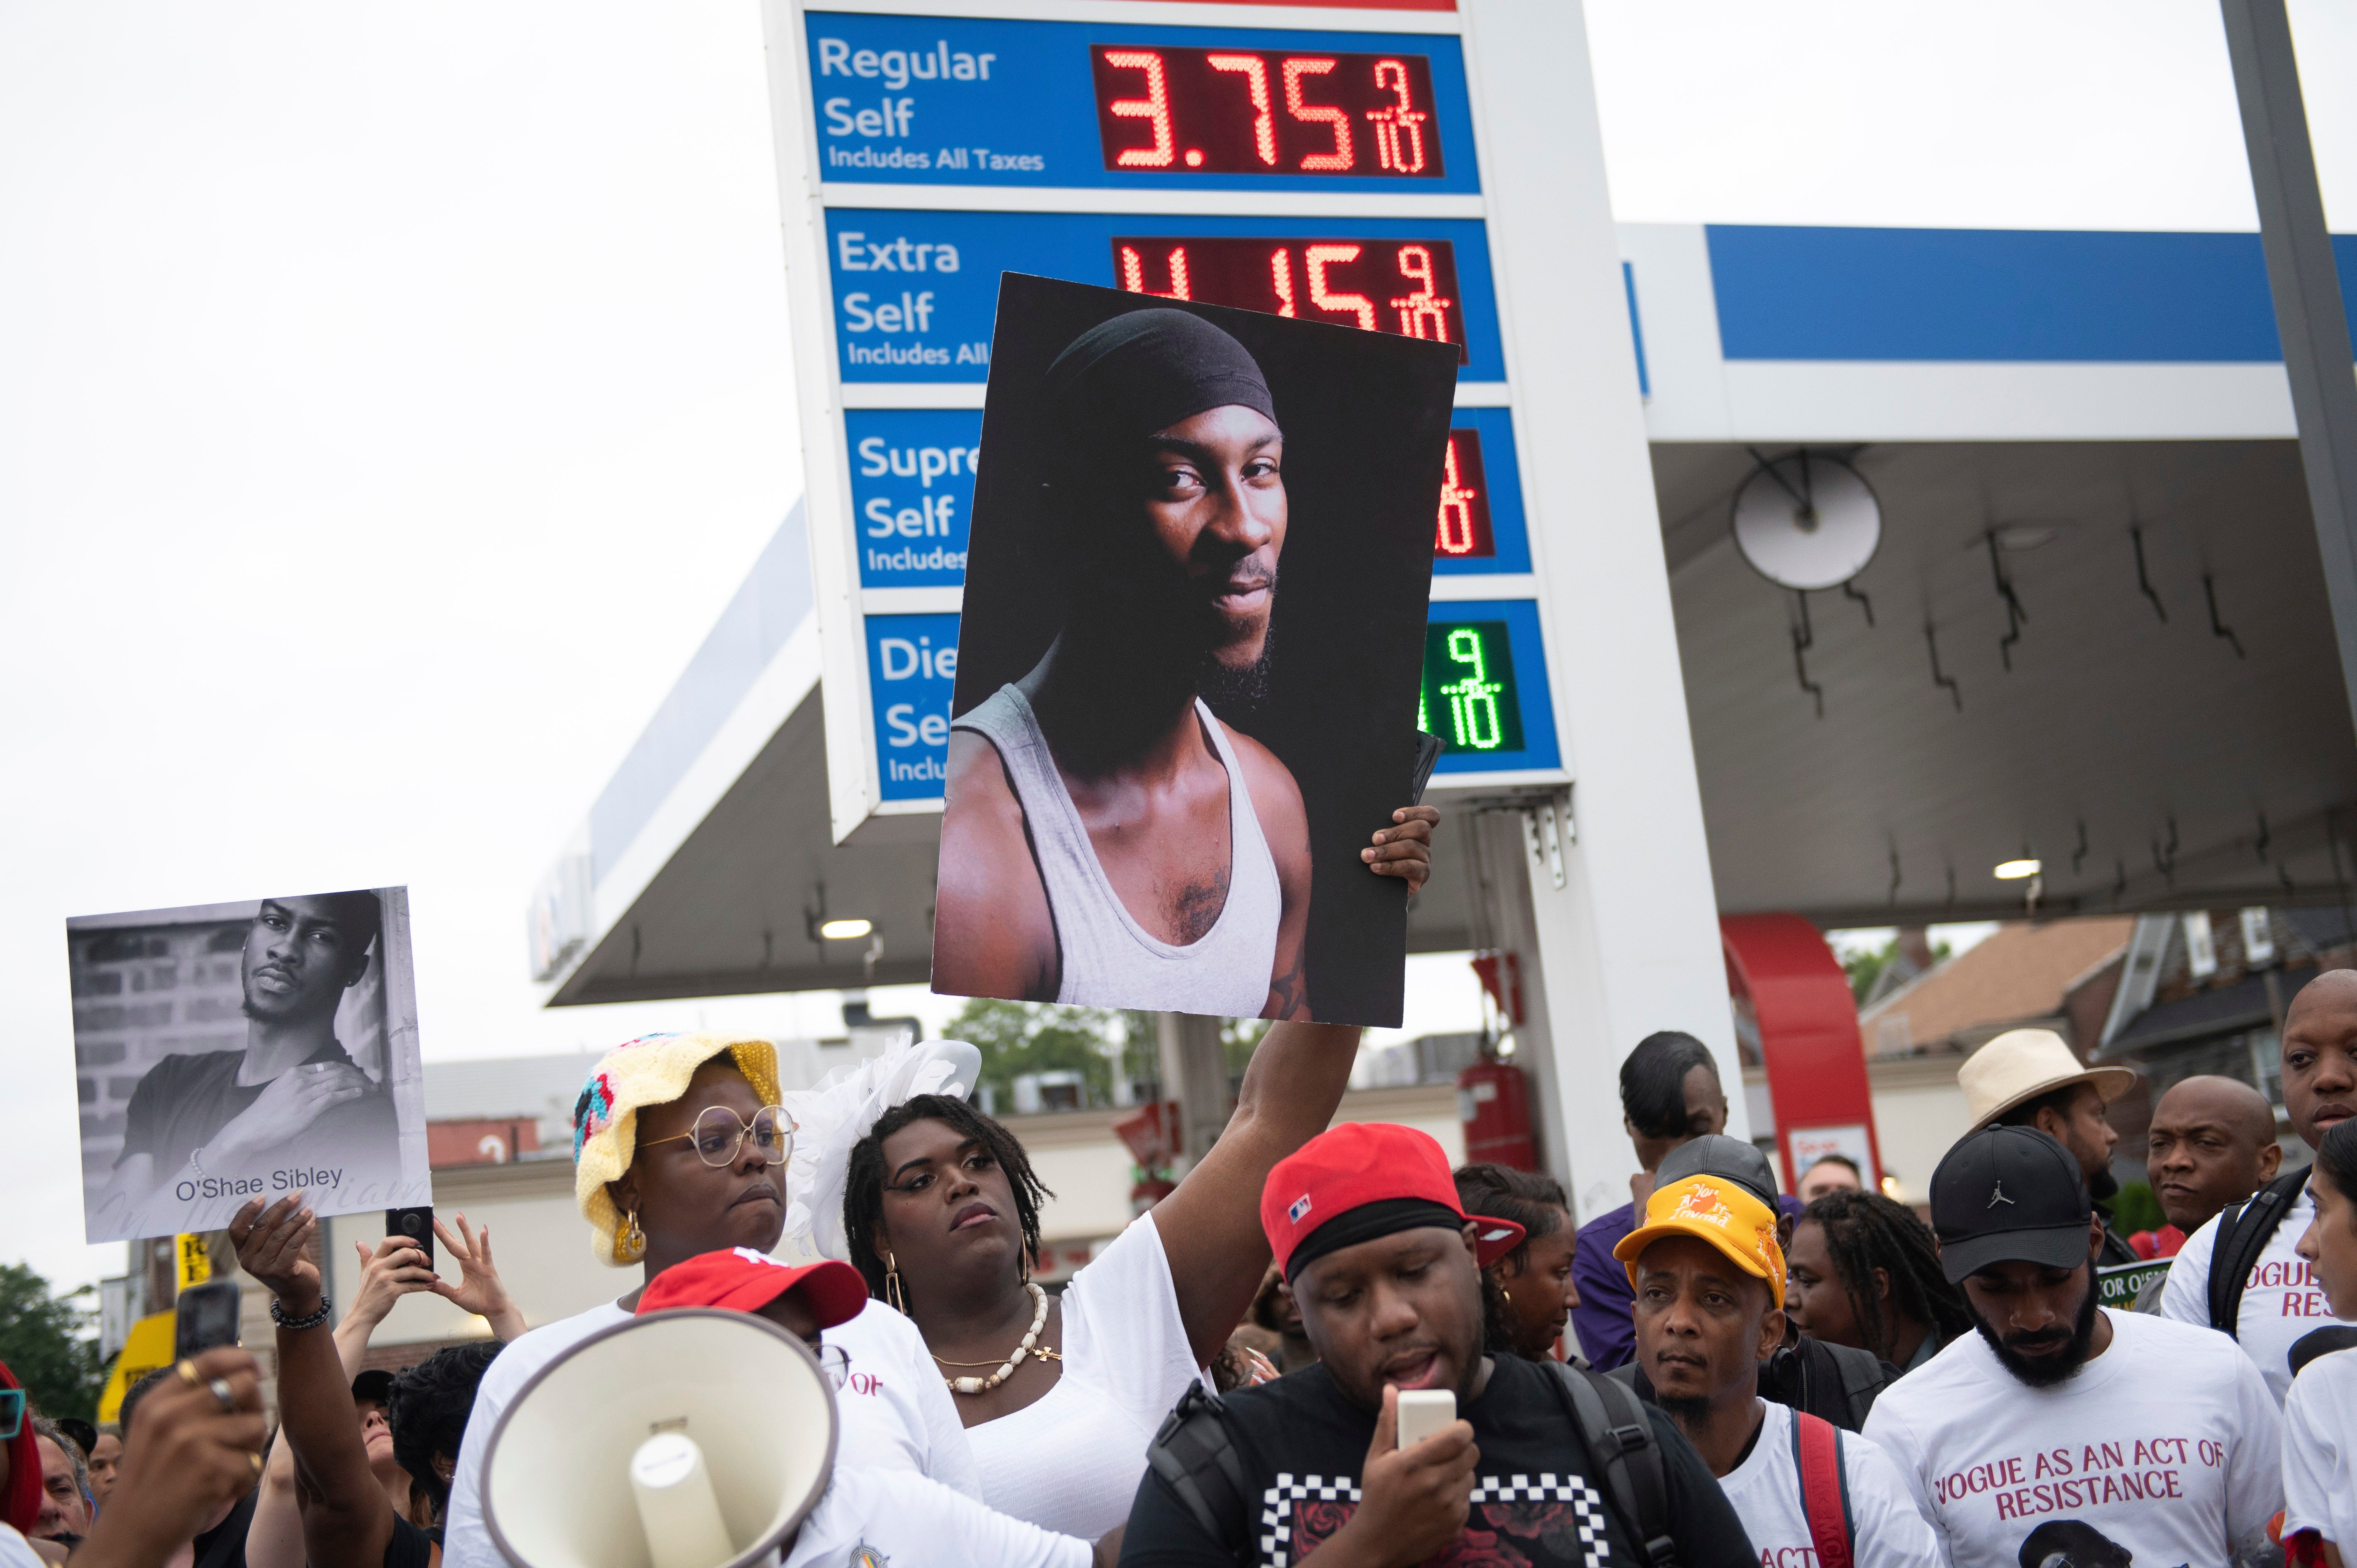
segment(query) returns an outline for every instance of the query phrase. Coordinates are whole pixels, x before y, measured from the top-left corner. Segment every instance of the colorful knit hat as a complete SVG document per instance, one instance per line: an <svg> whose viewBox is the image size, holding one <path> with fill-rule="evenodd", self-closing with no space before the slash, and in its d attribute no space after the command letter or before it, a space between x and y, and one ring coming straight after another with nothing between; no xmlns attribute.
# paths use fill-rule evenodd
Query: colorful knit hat
<svg viewBox="0 0 2357 1568"><path fill-rule="evenodd" d="M766 1105L780 1103L775 1049L768 1038L673 1033L643 1036L613 1048L601 1058L577 1099L575 1116L576 1202L593 1228L592 1248L599 1262L624 1268L639 1260L616 1256L615 1244L623 1219L605 1188L631 1165L636 1144L636 1116L640 1108L666 1104L682 1097L697 1068L726 1052Z"/></svg>

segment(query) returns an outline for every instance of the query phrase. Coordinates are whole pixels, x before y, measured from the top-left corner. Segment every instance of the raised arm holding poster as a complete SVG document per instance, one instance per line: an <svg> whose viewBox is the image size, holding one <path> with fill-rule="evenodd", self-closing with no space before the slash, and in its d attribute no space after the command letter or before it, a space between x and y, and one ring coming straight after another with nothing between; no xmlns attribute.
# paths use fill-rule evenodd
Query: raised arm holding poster
<svg viewBox="0 0 2357 1568"><path fill-rule="evenodd" d="M66 922L81 1092L87 1240L92 1242L220 1229L248 1197L304 1191L321 1215L430 1204L405 888L274 897L256 901L73 918Z"/></svg>
<svg viewBox="0 0 2357 1568"><path fill-rule="evenodd" d="M1361 864L1361 852L1407 796L1436 517L1458 355L1455 346L1007 274L999 298L956 665L932 972L937 992L1211 1015L1396 1026L1405 952L1405 895Z"/></svg>

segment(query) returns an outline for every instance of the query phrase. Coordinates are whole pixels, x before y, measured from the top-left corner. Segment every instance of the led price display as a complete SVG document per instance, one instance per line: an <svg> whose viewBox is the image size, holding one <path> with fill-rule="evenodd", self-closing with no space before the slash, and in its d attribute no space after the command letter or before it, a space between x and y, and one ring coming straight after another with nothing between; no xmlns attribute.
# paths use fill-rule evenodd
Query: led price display
<svg viewBox="0 0 2357 1568"><path fill-rule="evenodd" d="M1506 621L1435 621L1427 626L1417 727L1439 736L1454 753L1520 753L1525 745Z"/></svg>
<svg viewBox="0 0 2357 1568"><path fill-rule="evenodd" d="M1438 179L1444 175L1429 59L1420 54L1311 53L1095 44L1090 49L1104 169L1241 174L1330 175Z"/></svg>
<svg viewBox="0 0 2357 1568"><path fill-rule="evenodd" d="M1473 429L1451 429L1448 444L1435 541L1436 559L1445 560L1494 557L1496 552L1479 433Z"/></svg>
<svg viewBox="0 0 2357 1568"><path fill-rule="evenodd" d="M1460 363L1468 360L1453 246L1446 240L1265 239L1201 236L1152 237L1116 235L1110 242L1118 285L1129 292L1225 306L1458 345Z"/></svg>

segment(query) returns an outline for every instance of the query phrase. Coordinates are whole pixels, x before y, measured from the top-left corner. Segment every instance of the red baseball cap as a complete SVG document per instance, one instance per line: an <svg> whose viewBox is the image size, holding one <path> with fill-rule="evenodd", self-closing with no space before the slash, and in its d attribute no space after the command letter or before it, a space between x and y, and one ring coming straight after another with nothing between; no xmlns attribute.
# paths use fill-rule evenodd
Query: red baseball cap
<svg viewBox="0 0 2357 1568"><path fill-rule="evenodd" d="M1405 1230L1434 1225L1459 1228L1467 1222L1445 1155L1436 1139L1413 1128L1381 1122L1349 1122L1329 1129L1275 1166L1265 1187L1260 1214L1275 1259L1286 1278L1324 1253ZM1510 1220L1483 1217L1476 1238L1477 1261L1485 1266L1512 1251L1524 1238L1523 1227Z"/></svg>
<svg viewBox="0 0 2357 1568"><path fill-rule="evenodd" d="M802 1289L823 1330L858 1316L869 1298L865 1279L848 1263L832 1260L800 1265L789 1264L748 1248L738 1248L704 1253L663 1271L647 1285L636 1311L640 1314L682 1307L715 1307L754 1314L791 1290Z"/></svg>

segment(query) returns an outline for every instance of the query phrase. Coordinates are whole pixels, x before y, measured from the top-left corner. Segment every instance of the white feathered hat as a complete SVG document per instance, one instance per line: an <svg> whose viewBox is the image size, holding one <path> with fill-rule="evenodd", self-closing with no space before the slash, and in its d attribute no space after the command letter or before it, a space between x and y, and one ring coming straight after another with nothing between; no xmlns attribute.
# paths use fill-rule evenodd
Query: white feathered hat
<svg viewBox="0 0 2357 1568"><path fill-rule="evenodd" d="M858 1064L833 1069L813 1089L784 1092L780 1102L797 1125L787 1173L788 1207L784 1233L775 1255L801 1262L823 1259L850 1260L842 1219L849 1153L887 1111L921 1094L968 1098L980 1074L981 1054L975 1046L957 1040L931 1040L891 1047Z"/></svg>

